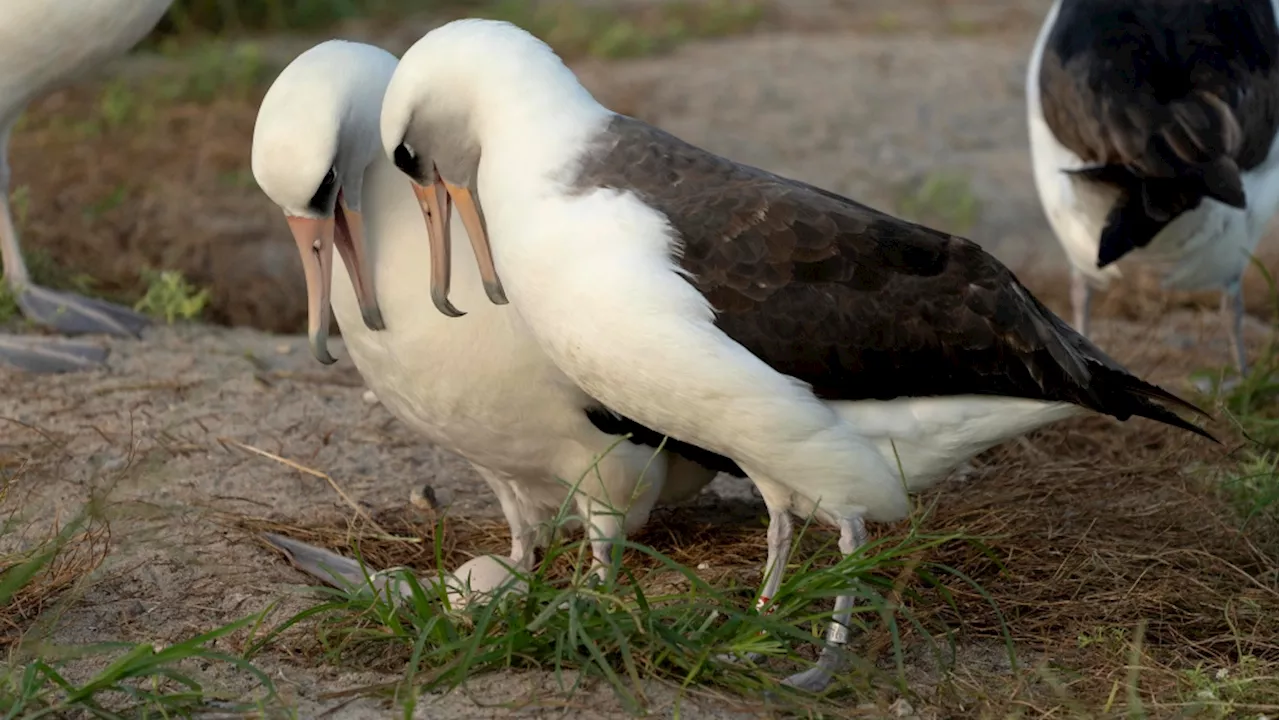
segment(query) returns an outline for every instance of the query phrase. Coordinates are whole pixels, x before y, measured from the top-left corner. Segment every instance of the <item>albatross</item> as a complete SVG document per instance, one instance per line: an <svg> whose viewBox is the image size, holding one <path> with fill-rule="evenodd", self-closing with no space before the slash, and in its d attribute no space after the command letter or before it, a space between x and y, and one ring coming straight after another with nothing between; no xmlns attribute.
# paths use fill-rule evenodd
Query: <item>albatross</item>
<svg viewBox="0 0 1280 720"><path fill-rule="evenodd" d="M1154 269L1167 289L1220 289L1227 336L1236 367L1243 376L1248 366L1242 331L1243 314L1242 277L1252 253L1280 206L1280 166L1277 161L1277 44L1276 0L1056 0L1048 13L1033 50L1027 73L1027 107L1035 181L1045 213L1072 266L1073 325L1087 336L1092 292L1122 278L1117 261L1128 258Z"/></svg>
<svg viewBox="0 0 1280 720"><path fill-rule="evenodd" d="M1210 437L1164 405L1198 409L1131 374L1043 306L1002 264L971 241L906 222L825 190L722 158L600 105L547 45L510 23L466 19L430 31L403 55L384 97L380 129L384 151L427 198L443 193L494 263L480 271L518 311L556 366L618 418L727 459L757 486L769 511L768 548L760 603L776 595L788 560L795 513L838 527L846 556L868 541L864 521L897 521L910 511L908 492L925 487L968 458L1008 438L1082 412L1100 412L1123 420L1137 415ZM798 688L821 691L840 667L854 594L838 597L818 664L785 680ZM429 237L435 258L443 255L445 238L433 230ZM441 310L480 311L469 302Z"/></svg>
<svg viewBox="0 0 1280 720"><path fill-rule="evenodd" d="M321 363L336 362L327 347L331 307L341 327L348 352L368 386L391 413L424 438L468 460L497 496L511 529L512 559L526 571L549 536L546 531L575 483L581 478L576 504L591 525L595 561L608 563L611 541L644 525L655 502L675 502L698 493L717 473L695 462L597 428L616 421L551 363L514 309L490 304L474 263L449 259L451 247L471 253L463 228L438 215L427 220L450 233L442 259L427 253L427 231L413 187L382 154L379 132L381 101L397 62L392 54L369 44L332 40L305 51L284 68L265 94L256 119L251 152L252 172L261 189L283 211L299 249L307 284L311 351ZM473 310L454 321L436 312L426 275L452 283L453 294ZM332 262L335 245L342 262Z"/></svg>
<svg viewBox="0 0 1280 720"><path fill-rule="evenodd" d="M172 0L26 0L6 7L0 19L0 260L3 264L5 285L27 320L65 335L100 334L137 337L148 322L145 317L127 308L70 293L54 291L33 283L23 257L9 202L11 174L7 158L8 141L21 112L33 100L89 70L123 54L152 30L169 6ZM100 344L63 338L0 334L0 361L33 372L61 372L95 367L105 359L107 352Z"/></svg>

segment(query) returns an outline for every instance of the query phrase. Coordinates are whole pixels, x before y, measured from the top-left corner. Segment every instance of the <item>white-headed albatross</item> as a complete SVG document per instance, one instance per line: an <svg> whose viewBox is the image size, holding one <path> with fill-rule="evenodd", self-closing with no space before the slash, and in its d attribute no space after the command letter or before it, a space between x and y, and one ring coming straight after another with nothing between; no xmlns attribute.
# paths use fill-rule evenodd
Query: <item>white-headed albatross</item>
<svg viewBox="0 0 1280 720"><path fill-rule="evenodd" d="M335 362L327 348L330 301L355 365L384 407L428 440L469 460L498 497L512 532L512 557L527 570L536 548L548 539L544 531L568 495L568 486L583 477L576 505L594 526L596 559L608 561L609 541L623 534L623 518L609 508L627 509L626 530L632 532L644 523L655 502L673 502L696 493L714 478L716 472L669 452L656 455L648 444L625 441L607 427L617 420L569 380L540 349L515 310L488 303L475 264L465 258L452 268L453 290L473 311L454 321L435 311L427 276L447 278L427 252L427 230L411 185L382 154L378 125L383 93L397 64L394 55L371 45L334 40L319 44L300 55L282 71L264 97L256 122L251 153L253 174L263 191L284 211L301 253L309 296L309 331L313 353L323 363ZM462 252L471 253L461 226L441 221ZM343 262L332 262L335 245Z"/></svg>
<svg viewBox="0 0 1280 720"><path fill-rule="evenodd" d="M601 106L546 44L510 23L462 19L429 32L403 56L385 96L381 120L384 150L427 196L445 188L471 233L491 243L496 266L482 271L501 285L553 361L584 390L629 421L731 459L760 488L770 515L763 601L775 596L786 567L795 512L840 527L842 552L851 553L867 539L863 520L892 521L909 513L908 490L923 487L971 456L1001 441L1078 412L1097 411L1125 419L1137 414L1205 435L1156 401L1195 408L1130 374L1040 304L1002 264L971 242L902 221L818 188L724 159ZM818 666L787 680L809 690L826 687L840 655L825 651ZM827 646L845 644L852 594L838 599ZM895 447L907 480L898 474Z"/></svg>
<svg viewBox="0 0 1280 720"><path fill-rule="evenodd" d="M1073 268L1072 299L1075 328L1087 336L1091 293L1122 277L1116 262L1125 257L1153 268L1168 289L1221 289L1231 352L1242 375L1248 363L1241 331L1244 311L1241 282L1252 253L1280 206L1280 166L1277 161L1277 43L1277 13L1273 0L1055 0L1033 50L1027 77L1028 116L1035 180L1046 215Z"/></svg>
<svg viewBox="0 0 1280 720"><path fill-rule="evenodd" d="M126 308L71 293L54 291L34 284L26 267L9 203L11 175L7 159L8 140L19 117L29 102L90 70L125 53L154 27L172 0L26 0L8 5L0 15L0 256L4 269L4 282L27 320L68 335L100 333L136 337L148 323L145 317ZM61 372L95 367L106 358L106 349L97 343L31 335L0 335L0 362L34 372Z"/></svg>

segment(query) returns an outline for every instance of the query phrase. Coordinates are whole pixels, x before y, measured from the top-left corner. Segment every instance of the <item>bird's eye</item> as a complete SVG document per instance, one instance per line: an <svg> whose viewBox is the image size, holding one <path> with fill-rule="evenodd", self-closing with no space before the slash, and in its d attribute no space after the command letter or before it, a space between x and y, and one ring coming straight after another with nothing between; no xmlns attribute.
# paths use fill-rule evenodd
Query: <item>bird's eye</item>
<svg viewBox="0 0 1280 720"><path fill-rule="evenodd" d="M332 166L327 172L308 205L315 212L323 215L333 211L334 189L336 182L336 169Z"/></svg>
<svg viewBox="0 0 1280 720"><path fill-rule="evenodd" d="M402 143L394 149L393 160L396 167L406 174L415 179L421 179L420 174L420 163L417 155L406 143Z"/></svg>

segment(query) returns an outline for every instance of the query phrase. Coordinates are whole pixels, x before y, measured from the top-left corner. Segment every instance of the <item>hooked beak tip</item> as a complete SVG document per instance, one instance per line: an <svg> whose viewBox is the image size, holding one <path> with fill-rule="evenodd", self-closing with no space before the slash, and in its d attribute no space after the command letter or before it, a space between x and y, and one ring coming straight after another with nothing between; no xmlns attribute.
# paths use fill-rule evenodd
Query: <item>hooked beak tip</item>
<svg viewBox="0 0 1280 720"><path fill-rule="evenodd" d="M500 281L485 281L483 283L486 294L493 304L500 305L507 305L509 301L505 294L505 291Z"/></svg>
<svg viewBox="0 0 1280 720"><path fill-rule="evenodd" d="M325 365L331 365L337 362L336 358L330 353L327 347L327 343L324 339L316 338L312 338L310 344L312 353L316 360Z"/></svg>
<svg viewBox="0 0 1280 720"><path fill-rule="evenodd" d="M379 307L375 305L373 307L361 310L364 323L370 330L379 331L385 330L386 326Z"/></svg>
<svg viewBox="0 0 1280 720"><path fill-rule="evenodd" d="M433 289L432 296L433 303L439 312L449 317L455 318L464 316L466 313L457 309L448 298L446 294L437 292Z"/></svg>

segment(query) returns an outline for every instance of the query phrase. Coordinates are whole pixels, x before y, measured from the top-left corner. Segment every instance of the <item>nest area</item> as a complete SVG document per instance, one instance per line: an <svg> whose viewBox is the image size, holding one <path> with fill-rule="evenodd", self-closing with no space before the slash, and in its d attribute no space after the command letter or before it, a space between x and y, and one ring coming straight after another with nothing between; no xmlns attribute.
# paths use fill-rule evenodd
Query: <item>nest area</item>
<svg viewBox="0 0 1280 720"><path fill-rule="evenodd" d="M1115 659L1089 656L1115 652L1115 642L1088 642L1097 638L1129 638L1142 623L1146 657L1165 668L1230 667L1247 654L1274 668L1278 659L1276 569L1274 518L1244 522L1235 507L1203 483L1204 461L1214 452L1203 443L1187 443L1178 431L1149 423L1118 425L1102 417L1068 422L985 454L967 475L953 478L921 497L915 518L895 525L870 525L873 538L912 532L965 537L921 552L921 562L950 566L972 579L981 590L959 580L949 583L949 602L939 593L922 592L908 600L911 612L929 626L958 630L963 636L1001 640L1006 629L1020 653L1046 656L1075 667L1116 668ZM235 518L244 531L278 533L347 554L356 543L370 568L405 566L428 572L435 568L437 542L450 569L482 553L506 554L510 545L504 522L439 516L406 506L377 513L374 519L386 532L421 540L413 543L384 538L365 523L342 520L304 526L270 519ZM766 549L763 505L704 497L687 507L658 509L642 532L633 539L692 569L716 587L758 584ZM623 560L644 584L670 582L650 555L629 550ZM811 526L792 562L835 542L829 530ZM1108 687L1113 676L1095 678Z"/></svg>

